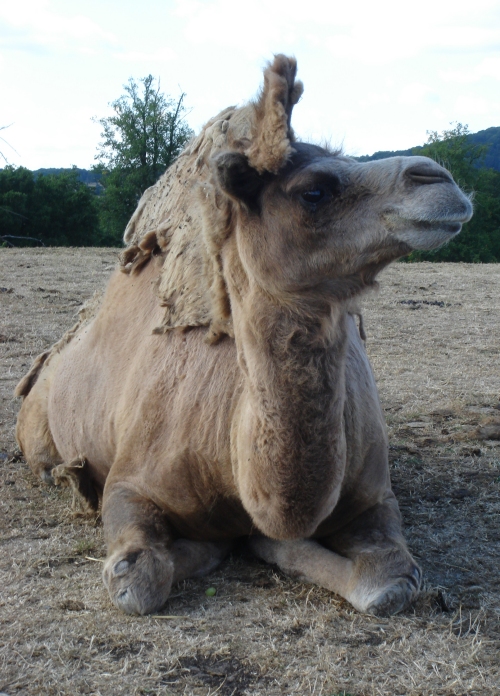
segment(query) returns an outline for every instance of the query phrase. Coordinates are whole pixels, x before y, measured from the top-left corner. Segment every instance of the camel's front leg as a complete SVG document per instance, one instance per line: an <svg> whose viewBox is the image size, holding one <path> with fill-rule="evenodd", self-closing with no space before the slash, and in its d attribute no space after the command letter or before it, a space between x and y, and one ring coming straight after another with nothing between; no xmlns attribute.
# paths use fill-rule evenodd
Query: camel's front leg
<svg viewBox="0 0 500 696"><path fill-rule="evenodd" d="M389 489L384 501L366 510L337 532L322 539L323 544L333 551L351 559L354 565L348 600L360 611L377 615L392 615L402 610L415 599L420 589L422 573L409 552L402 533L399 508L394 494Z"/></svg>
<svg viewBox="0 0 500 696"><path fill-rule="evenodd" d="M313 540L277 541L262 537L255 537L250 540L250 545L254 553L268 562L277 564L284 572L303 581L313 583L330 590L346 599L360 612L377 615L393 615L404 609L416 596L420 587L421 573L408 551L400 530L399 512L394 497L384 503L375 506L361 515L339 532L321 539L321 542Z"/></svg>
<svg viewBox="0 0 500 696"><path fill-rule="evenodd" d="M105 487L103 505L103 521L108 553L103 572L103 579L113 603L128 614L147 614L161 609L167 601L172 585L183 579L208 573L220 563L230 550L230 544L224 543L196 542L184 539L175 540L166 517L154 503L122 485L117 484Z"/></svg>

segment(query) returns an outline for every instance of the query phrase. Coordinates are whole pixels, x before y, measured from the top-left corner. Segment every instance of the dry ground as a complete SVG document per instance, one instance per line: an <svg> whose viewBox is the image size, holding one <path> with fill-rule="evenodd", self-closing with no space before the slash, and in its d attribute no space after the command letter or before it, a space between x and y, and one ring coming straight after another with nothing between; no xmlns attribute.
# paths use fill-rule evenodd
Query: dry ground
<svg viewBox="0 0 500 696"><path fill-rule="evenodd" d="M229 696L257 694L295 694L373 696L491 695L500 693L498 650L500 640L499 545L500 442L494 428L477 430L500 419L498 341L500 322L500 279L498 265L396 264L381 276L381 291L365 299L366 344L373 362L390 431L393 482L402 508L411 549L423 567L426 584L418 604L402 615L385 620L358 615L347 603L318 588L299 584L252 558L236 554L207 579L188 581L176 589L162 616L137 618L121 615L109 602L99 576L104 550L100 522L73 515L71 493L47 488L36 480L15 452L14 427L18 403L11 397L14 386L37 354L52 344L71 323L78 305L104 284L115 261L117 250L89 249L0 250L0 397L1 517L0 540L0 691L9 694L195 694ZM204 591L212 585L218 592L212 599Z"/></svg>

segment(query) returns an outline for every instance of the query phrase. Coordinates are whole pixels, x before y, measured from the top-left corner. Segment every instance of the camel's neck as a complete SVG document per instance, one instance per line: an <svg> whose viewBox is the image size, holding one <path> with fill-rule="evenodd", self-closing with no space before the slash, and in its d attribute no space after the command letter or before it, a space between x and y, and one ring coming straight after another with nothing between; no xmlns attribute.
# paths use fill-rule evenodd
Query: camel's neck
<svg viewBox="0 0 500 696"><path fill-rule="evenodd" d="M320 311L305 303L300 312L287 310L277 305L258 288L250 289L232 304L238 354L246 383L235 435L237 444L236 474L242 500L260 530L272 537L283 538L309 536L333 508L337 500L345 466L345 440L343 424L343 410L345 394L346 311L342 304Z"/></svg>

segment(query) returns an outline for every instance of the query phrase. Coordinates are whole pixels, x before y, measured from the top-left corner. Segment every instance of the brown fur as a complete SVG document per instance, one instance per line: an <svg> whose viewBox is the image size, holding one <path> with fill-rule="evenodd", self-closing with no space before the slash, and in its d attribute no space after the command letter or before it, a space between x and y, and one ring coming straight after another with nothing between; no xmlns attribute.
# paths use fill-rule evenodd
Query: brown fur
<svg viewBox="0 0 500 696"><path fill-rule="evenodd" d="M380 269L412 248L433 248L450 238L471 215L471 205L444 170L426 158L402 158L361 164L313 145L294 142L290 127L290 112L300 93L294 60L278 55L266 71L264 88L257 103L228 110L212 121L160 181L144 195L124 235L129 246L122 255L122 271L114 273L96 317L76 325L48 355L41 356L17 390L24 398L16 434L30 466L38 473L69 477L92 506L100 494L108 554L103 576L113 602L127 612L147 613L163 606L175 581L214 569L237 538L248 537L253 552L292 575L336 591L360 610L377 614L397 613L411 601L420 586L420 572L405 546L397 503L391 489L384 418L356 320L358 295L373 285Z"/></svg>

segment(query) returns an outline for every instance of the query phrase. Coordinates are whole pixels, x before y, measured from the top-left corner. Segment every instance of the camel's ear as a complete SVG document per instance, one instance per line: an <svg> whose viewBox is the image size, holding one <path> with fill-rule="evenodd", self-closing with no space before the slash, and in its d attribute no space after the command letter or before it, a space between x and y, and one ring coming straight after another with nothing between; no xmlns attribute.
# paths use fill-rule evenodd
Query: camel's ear
<svg viewBox="0 0 500 696"><path fill-rule="evenodd" d="M212 165L219 184L223 191L233 198L245 204L249 209L254 210L258 209L258 202L260 194L267 180L262 176L250 165L247 157L243 154L236 152L226 152L218 155L212 160Z"/></svg>
<svg viewBox="0 0 500 696"><path fill-rule="evenodd" d="M295 81L297 67L296 60L280 54L275 56L274 61L270 63L264 73L264 86L259 99L254 105L255 111L255 121L252 136L252 142L245 152L248 158L249 164L260 173L266 171L276 174L286 163L292 152L290 141L294 139L290 124L293 106L298 102L303 91L303 84L299 81Z"/></svg>

